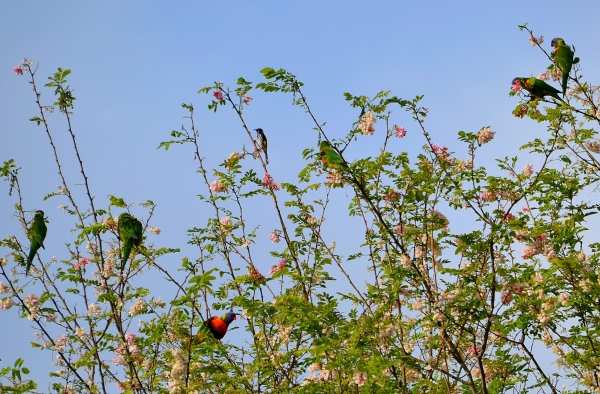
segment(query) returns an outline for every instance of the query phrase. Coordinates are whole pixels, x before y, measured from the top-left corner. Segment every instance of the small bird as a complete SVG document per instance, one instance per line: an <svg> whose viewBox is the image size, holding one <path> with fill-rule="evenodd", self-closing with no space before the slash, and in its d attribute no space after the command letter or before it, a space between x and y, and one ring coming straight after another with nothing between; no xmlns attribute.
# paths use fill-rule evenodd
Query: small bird
<svg viewBox="0 0 600 394"><path fill-rule="evenodd" d="M197 345L205 340L204 336L210 334L215 338L219 340L223 338L226 334L229 326L232 321L236 319L236 313L232 312L228 312L220 317L213 316L204 322L204 327L200 329L193 341L193 345Z"/></svg>
<svg viewBox="0 0 600 394"><path fill-rule="evenodd" d="M27 258L27 262L25 274L28 275L29 270L36 254L40 247L45 248L43 244L45 238L47 233L47 228L44 219L44 212L38 209L35 213L31 227L29 230L28 235L31 242L30 250L29 254Z"/></svg>
<svg viewBox="0 0 600 394"><path fill-rule="evenodd" d="M257 133L257 142L256 140L259 149L263 151L264 151L266 164L269 164L267 149L267 139L262 129L260 128L254 129Z"/></svg>
<svg viewBox="0 0 600 394"><path fill-rule="evenodd" d="M568 79L572 66L574 62L574 54L571 48L566 44L562 38L554 38L551 43L551 46L555 48L553 54L553 56L558 66L562 72L562 80L563 98L567 88Z"/></svg>
<svg viewBox="0 0 600 394"><path fill-rule="evenodd" d="M143 235L143 227L140 221L129 214L125 212L120 215L118 221L118 227L120 238L123 243L123 258L121 267L121 271L123 271L130 254L133 246L139 247L141 243Z"/></svg>
<svg viewBox="0 0 600 394"><path fill-rule="evenodd" d="M564 101L557 95L562 92L543 81L534 77L527 78L517 77L512 80L512 86L518 80L522 88L530 92L531 100L538 98L542 98L547 95L555 98L561 101Z"/></svg>
<svg viewBox="0 0 600 394"><path fill-rule="evenodd" d="M328 141L322 141L319 146L320 150L319 155L324 167L332 167L334 168L347 167L347 166L339 155L331 146Z"/></svg>

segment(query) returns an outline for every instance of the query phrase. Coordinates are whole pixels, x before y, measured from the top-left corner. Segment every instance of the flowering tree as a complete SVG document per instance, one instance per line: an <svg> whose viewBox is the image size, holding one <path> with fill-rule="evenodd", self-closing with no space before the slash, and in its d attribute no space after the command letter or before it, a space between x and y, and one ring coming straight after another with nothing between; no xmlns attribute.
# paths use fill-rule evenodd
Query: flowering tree
<svg viewBox="0 0 600 394"><path fill-rule="evenodd" d="M56 353L58 370L52 374L53 390L60 392L114 392L116 385L126 392L315 392L373 392L492 393L515 392L573 393L600 390L598 323L600 317L599 244L586 233L586 218L599 209L587 196L598 186L600 144L592 125L600 121L598 88L580 79L580 65L574 65L564 103L554 98L530 97L517 82L509 93L519 100L514 115L546 123L548 134L521 147L541 159L539 168L519 163L518 158L499 158L496 173L479 165L481 146L494 143L490 127L457 134L467 153L461 156L436 143L426 129L428 110L420 105L423 96L405 100L382 91L371 98L346 93L345 97L357 115L347 136L332 136L315 117L302 90L304 84L286 70L262 69L265 81L254 85L240 77L234 90L217 83L199 91L213 96L209 110L231 109L247 133L252 149L232 153L211 176L205 165L192 105L183 104L190 122L159 146L168 150L174 143L193 150L206 188L201 200L214 213L208 222L189 230L197 255L183 258L177 276L170 273L161 262L176 249L155 246L147 236L121 272L121 248L117 218L111 210L129 210L125 199L111 196L104 207L93 198L72 127L68 128L88 196L77 200L70 189L75 182L65 177L45 113L56 106L70 124L74 98L66 79L70 70L58 69L46 86L53 89L57 99L53 107L42 107L32 64L25 59L14 72L29 75L40 114L31 119L45 130L56 164L62 188L48 197L67 199L63 210L74 218L77 235L60 261L36 259L26 281L25 272L31 207L24 207L16 164L8 159L1 170L16 200L16 212L24 231L0 242L7 253L0 266L1 309L18 308L38 333L37 347ZM277 183L267 170L263 155L243 117L253 89L288 95L315 123L314 137L304 152L307 165L300 170L298 183ZM349 213L363 224L345 231L363 233L364 243L343 256L327 236L330 207L347 198ZM268 197L281 225L265 240L257 238L257 225L244 218L244 208L261 196ZM222 341L213 338L203 324L217 310L238 312L245 318ZM23 393L34 389L37 383L26 379L22 358L0 371L4 390ZM143 269L155 270L178 290L170 303L149 296L160 291L135 284ZM377 136L384 140L378 156L349 160L357 141ZM407 152L393 152L392 139L408 137L423 139L423 149L414 161ZM277 243L271 254L277 260L266 277L256 265L252 250ZM560 71L533 32L523 27L552 64L538 79L560 79ZM144 234L158 234L160 230L151 226L154 204L145 202ZM393 110L407 111L415 122L409 127L395 125ZM357 265L369 268L369 279L350 268ZM138 329L131 320L144 314L145 323ZM257 159L264 175L250 168ZM333 288L333 280L346 284ZM454 233L449 225L463 227Z"/></svg>

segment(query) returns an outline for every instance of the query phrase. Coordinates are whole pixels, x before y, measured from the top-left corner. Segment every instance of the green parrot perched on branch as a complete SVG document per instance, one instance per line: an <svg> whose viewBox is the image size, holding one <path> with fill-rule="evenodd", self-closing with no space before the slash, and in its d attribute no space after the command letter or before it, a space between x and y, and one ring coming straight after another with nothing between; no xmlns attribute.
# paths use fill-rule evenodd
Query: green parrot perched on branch
<svg viewBox="0 0 600 394"><path fill-rule="evenodd" d="M121 268L122 272L125 268L126 263L130 255L133 246L137 247L141 244L143 235L143 226L140 221L129 214L125 212L120 215L118 221L118 226L120 238L123 243L123 258Z"/></svg>
<svg viewBox="0 0 600 394"><path fill-rule="evenodd" d="M562 38L554 38L551 43L551 46L555 48L552 56L555 60L562 73L562 80L563 98L566 92L568 81L568 77L572 68L572 65L577 63L580 60L577 58L574 59L574 54L571 48L566 44Z"/></svg>
<svg viewBox="0 0 600 394"><path fill-rule="evenodd" d="M325 168L330 167L336 169L347 168L346 164L335 150L331 146L328 141L322 141L319 147L320 149L319 156Z"/></svg>
<svg viewBox="0 0 600 394"><path fill-rule="evenodd" d="M29 230L28 234L31 244L29 254L27 258L27 262L25 274L28 275L29 270L34 259L36 254L40 247L45 248L43 244L47 232L47 228L44 219L44 212L38 209L35 213L31 227Z"/></svg>
<svg viewBox="0 0 600 394"><path fill-rule="evenodd" d="M517 77L512 80L513 91L519 91L514 87L517 82L519 87L529 91L532 100L536 98L542 98L546 96L550 96L555 98L561 101L564 101L558 95L562 91L560 91L543 81L534 77L527 78Z"/></svg>

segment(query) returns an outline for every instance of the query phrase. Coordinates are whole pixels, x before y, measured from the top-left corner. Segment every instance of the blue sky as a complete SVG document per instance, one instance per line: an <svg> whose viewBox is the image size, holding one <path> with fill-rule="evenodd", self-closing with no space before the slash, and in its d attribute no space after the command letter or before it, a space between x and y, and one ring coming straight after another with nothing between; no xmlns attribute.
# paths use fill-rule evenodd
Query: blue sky
<svg viewBox="0 0 600 394"><path fill-rule="evenodd" d="M527 22L537 36L544 35L547 49L553 37L560 36L576 47L586 79L597 82L600 57L597 47L599 3L595 2L530 1L477 2L469 1L360 1L166 2L151 1L55 2L0 2L0 80L0 161L14 159L21 168L21 185L25 194L25 209L44 209L51 223L48 245L55 245L59 252L42 251L44 260L64 252L65 237L72 223L57 207L60 199L42 200L60 184L44 132L26 119L38 114L27 77L16 76L11 69L24 57L40 63L37 76L39 86L59 67L74 70L68 79L76 97L73 123L96 202L106 206L105 195L112 194L137 203L150 199L158 205L154 224L164 232L152 240L162 245L185 248L186 229L204 224L209 211L195 196L204 191L190 148L174 147L167 152L155 148L185 122L180 103L193 103L208 167L216 167L227 155L250 144L233 112L222 107L216 115L205 110L209 97L196 94L200 88L219 80L232 87L239 76L260 83L260 68L285 68L305 83L304 92L313 111L330 136L343 137L358 114L344 102L343 93L372 95L384 89L404 98L425 94L423 105L430 109L427 125L436 143L460 152L457 157L466 157L466 150L455 141L458 130L475 131L489 124L497 133L494 145L487 147L492 167L494 158L519 154L518 147L544 128L531 121L517 119L510 115L518 100L508 96L511 78L541 73L549 62L528 44L528 35L516 26ZM278 182L293 182L303 165L301 151L316 144L317 137L309 118L287 96L250 92L254 99L244 112L249 128L263 127L269 139L270 172ZM5 364L20 356L47 369L51 354L29 351L29 342L34 339L27 320L15 320L16 309L1 312L3 338L19 338L4 345L0 356ZM63 121L57 111L49 116L70 183L81 183ZM0 238L19 233L18 221L12 217L13 199L6 183L0 191ZM417 152L424 142L408 116L398 109L393 121L408 128L408 137L394 141L396 151ZM274 214L259 207L249 217L261 226L259 233L265 240L277 224ZM349 155L362 156L376 154L383 137L381 133L365 141ZM265 259L264 270L277 262L268 260L271 243L256 246ZM41 102L47 106L53 102L50 90L45 89ZM144 215L142 208L134 208L134 214ZM344 240L343 231L331 233Z"/></svg>

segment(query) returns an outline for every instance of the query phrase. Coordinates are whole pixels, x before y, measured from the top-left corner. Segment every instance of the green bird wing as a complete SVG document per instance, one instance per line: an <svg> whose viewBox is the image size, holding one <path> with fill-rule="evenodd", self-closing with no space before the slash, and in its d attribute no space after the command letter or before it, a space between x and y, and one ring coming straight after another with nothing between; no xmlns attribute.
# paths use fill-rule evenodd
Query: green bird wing
<svg viewBox="0 0 600 394"><path fill-rule="evenodd" d="M320 157L323 163L323 164L334 167L344 167L345 164L339 155L331 146L327 141L322 141L320 144Z"/></svg>
<svg viewBox="0 0 600 394"><path fill-rule="evenodd" d="M572 68L574 55L570 47L568 46L561 40L555 51L555 59L562 72L562 84L563 92L566 92L568 81L568 77Z"/></svg>
<svg viewBox="0 0 600 394"><path fill-rule="evenodd" d="M45 248L43 243L47 233L47 227L44 220L43 215L35 215L29 234L30 239L32 244L37 243L38 249L40 245L44 250Z"/></svg>
<svg viewBox="0 0 600 394"><path fill-rule="evenodd" d="M141 222L137 219L128 214L122 214L119 218L118 224L119 228L119 233L122 241L125 241L127 239L133 239L135 244L137 240L138 246L141 241L143 231L143 227Z"/></svg>

